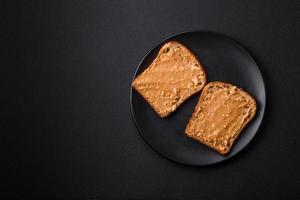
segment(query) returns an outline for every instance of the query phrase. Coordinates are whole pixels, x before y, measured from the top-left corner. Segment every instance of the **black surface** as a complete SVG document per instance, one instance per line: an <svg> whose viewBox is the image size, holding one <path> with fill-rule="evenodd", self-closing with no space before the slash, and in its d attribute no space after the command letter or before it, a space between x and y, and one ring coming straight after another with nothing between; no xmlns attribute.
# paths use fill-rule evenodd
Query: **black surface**
<svg viewBox="0 0 300 200"><path fill-rule="evenodd" d="M207 76L207 82L216 81L220 81L232 84L242 88L249 93L256 99L257 105L257 112L254 118L243 131L228 154L223 156L212 150L185 136L184 132L186 125L192 114L199 98L199 93L190 98L173 113L169 116L165 118L160 118L139 93L132 89L130 93L132 114L138 129L145 141L159 153L165 157L180 163L199 166L215 164L224 161L240 152L254 137L261 123L264 113L266 100L265 87L261 73L255 61L247 51L233 40L224 35L209 31L193 31L174 35L162 41L154 48L150 50L140 63L134 76L134 78L145 70L153 61L162 45L169 41L177 41L185 45L198 57L205 68Z"/></svg>
<svg viewBox="0 0 300 200"><path fill-rule="evenodd" d="M258 0L246 1L235 0L225 1L206 0L202 1L113 1L27 1L20 2L1 1L1 19L0 100L0 130L2 199L14 198L25 199L106 199L110 198L163 199L299 199L300 160L299 155L300 132L299 79L300 70L299 53L299 17L299 1ZM191 167L175 163L161 157L145 144L138 133L131 118L128 94L131 78L139 62L148 50L164 38L175 33L196 29L207 29L226 34L245 46L257 62L265 80L268 102L262 126L250 145L237 155L225 162L209 167Z"/></svg>

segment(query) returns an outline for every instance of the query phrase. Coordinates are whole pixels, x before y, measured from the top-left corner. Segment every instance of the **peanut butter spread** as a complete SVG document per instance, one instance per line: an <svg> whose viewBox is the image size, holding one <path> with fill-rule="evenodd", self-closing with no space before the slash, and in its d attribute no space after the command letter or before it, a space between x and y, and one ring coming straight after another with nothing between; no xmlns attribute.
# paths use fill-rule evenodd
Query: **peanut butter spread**
<svg viewBox="0 0 300 200"><path fill-rule="evenodd" d="M213 82L204 87L199 101L185 131L187 135L209 146L223 154L227 153L230 149L235 140L245 125L255 116L256 106L254 99L248 94L242 90L232 85L218 82Z"/></svg>
<svg viewBox="0 0 300 200"><path fill-rule="evenodd" d="M160 116L164 117L168 115L172 112L190 96L202 89L206 81L205 73L200 63L197 59L188 49L178 42L167 42L160 50L157 57L155 59L145 71L134 80L133 86L149 103Z"/></svg>

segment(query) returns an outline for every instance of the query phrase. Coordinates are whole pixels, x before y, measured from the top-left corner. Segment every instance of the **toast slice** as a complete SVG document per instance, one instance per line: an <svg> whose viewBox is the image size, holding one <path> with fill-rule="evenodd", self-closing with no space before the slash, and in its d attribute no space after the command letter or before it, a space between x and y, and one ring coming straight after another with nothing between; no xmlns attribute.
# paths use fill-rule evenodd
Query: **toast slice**
<svg viewBox="0 0 300 200"><path fill-rule="evenodd" d="M186 127L185 132L187 136L204 144L222 154L227 154L230 150L234 142L242 130L251 120L255 116L256 110L256 102L250 95L241 89L228 83L216 82L211 82L205 86L192 115Z"/></svg>
<svg viewBox="0 0 300 200"><path fill-rule="evenodd" d="M178 42L170 41L162 46L157 56L144 72L143 72L134 80L132 84L136 91L142 95L144 99L148 102L160 117L165 117L175 110L187 99L194 94L200 91L204 86L206 82L206 75L202 65L195 55L185 46Z"/></svg>

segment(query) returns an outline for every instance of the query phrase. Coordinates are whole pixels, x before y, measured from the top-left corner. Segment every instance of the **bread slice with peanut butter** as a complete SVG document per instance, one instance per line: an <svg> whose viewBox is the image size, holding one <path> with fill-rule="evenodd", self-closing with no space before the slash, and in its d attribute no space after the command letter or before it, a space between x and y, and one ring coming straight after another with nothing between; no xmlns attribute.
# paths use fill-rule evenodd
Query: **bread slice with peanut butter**
<svg viewBox="0 0 300 200"><path fill-rule="evenodd" d="M244 127L248 124L255 115L256 111L256 103L253 97L241 89L228 83L216 82L211 82L205 86L200 96L199 100L189 121L186 127L185 132L187 136L196 140L199 142L204 144L222 154L227 154Z"/></svg>
<svg viewBox="0 0 300 200"><path fill-rule="evenodd" d="M206 75L202 65L195 55L185 46L178 42L170 41L163 45L159 51L157 56L144 72L143 72L133 81L132 85L137 92L142 95L144 99L148 102L160 117L165 117L174 111L187 99L194 94L200 91L204 86L206 82Z"/></svg>

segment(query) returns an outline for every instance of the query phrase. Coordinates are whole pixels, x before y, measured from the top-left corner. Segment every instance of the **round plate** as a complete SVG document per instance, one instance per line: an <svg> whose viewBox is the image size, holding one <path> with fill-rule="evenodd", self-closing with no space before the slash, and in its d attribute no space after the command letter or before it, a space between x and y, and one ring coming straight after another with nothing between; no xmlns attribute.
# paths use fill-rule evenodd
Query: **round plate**
<svg viewBox="0 0 300 200"><path fill-rule="evenodd" d="M174 161L186 164L195 165L207 165L223 161L235 155L245 147L255 135L262 121L265 108L265 104L266 98L264 82L260 71L255 61L247 51L233 40L221 34L205 31L196 31L192 32L187 32L174 35L162 41L146 54L140 63L134 75L133 79L146 69L156 56L161 46L168 41L173 40L180 42L186 46L197 56L204 67L207 75L207 83L213 81L218 81L227 82L240 87L251 94L255 99L257 103L257 113L253 120L244 128L234 144L231 150L227 155L223 156L209 148L187 137L184 132L186 124L191 116L200 95L200 92L191 97L169 116L165 118L160 118L146 101L135 90L131 88L130 99L132 115L136 125L142 137L152 148L165 157Z"/></svg>

